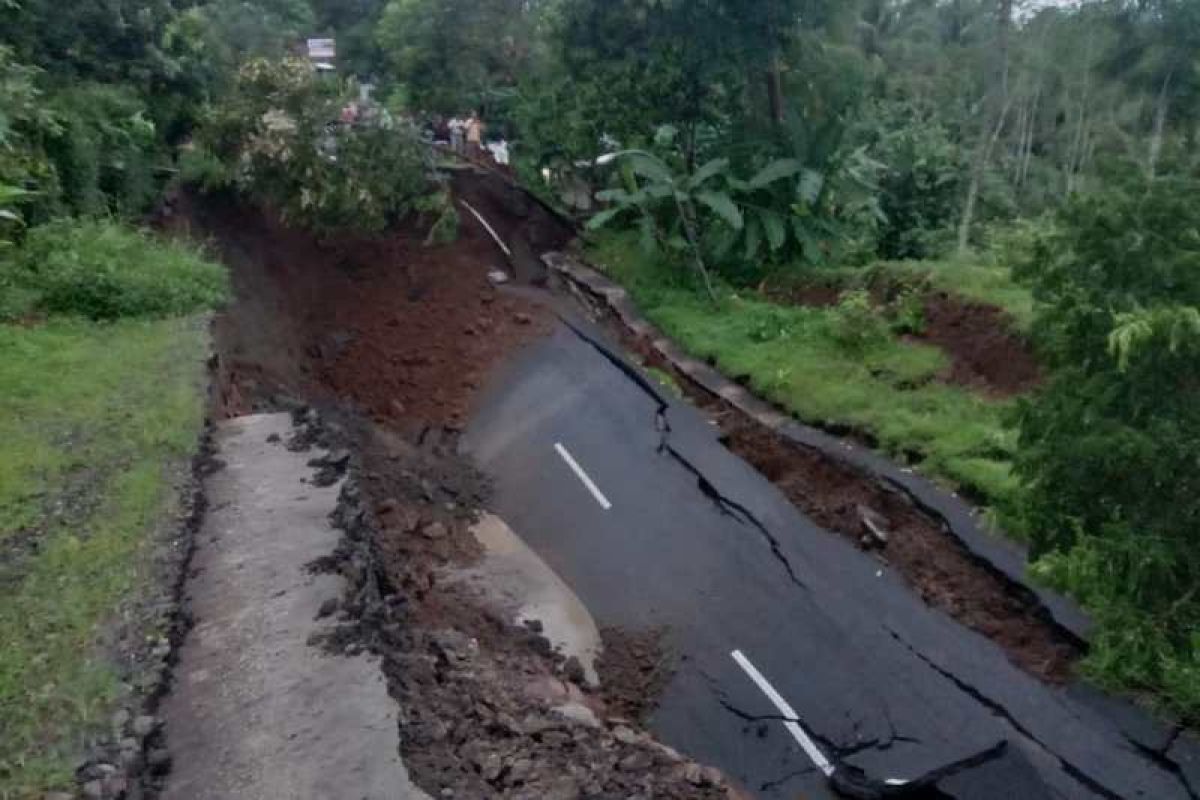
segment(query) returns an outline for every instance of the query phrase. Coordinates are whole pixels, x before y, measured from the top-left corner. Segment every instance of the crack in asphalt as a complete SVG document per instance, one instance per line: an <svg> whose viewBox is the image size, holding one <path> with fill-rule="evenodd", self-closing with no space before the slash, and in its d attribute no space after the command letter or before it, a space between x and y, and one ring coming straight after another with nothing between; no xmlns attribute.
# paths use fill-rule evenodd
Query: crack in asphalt
<svg viewBox="0 0 1200 800"><path fill-rule="evenodd" d="M669 426L664 433L664 442L660 447L660 452L666 453L685 469L696 477L699 490L713 501L722 513L758 531L767 543L773 555L783 566L793 584L806 591L810 588L800 579L790 561L782 550L782 546L777 537L744 506L721 493L703 473L666 441L670 431Z"/></svg>
<svg viewBox="0 0 1200 800"><path fill-rule="evenodd" d="M1003 705L953 673L937 664L914 647L895 631L885 624L884 629L899 643L932 669L955 685L958 689L971 697L1007 723L1020 734L1057 761L1065 773L1096 793L1111 800L1122 800L1122 796L1086 773L1083 769L1072 763L1056 752L1013 716ZM1196 798L1177 764L1163 757L1169 765L1158 763L1159 767L1173 774L1189 797ZM1147 759L1157 763L1157 760L1146 754ZM1142 747L1143 753L1149 749Z"/></svg>
<svg viewBox="0 0 1200 800"><path fill-rule="evenodd" d="M909 743L922 744L921 740L910 737L894 734L883 740L876 738L861 741L849 746L836 744L828 738L813 730L801 719L778 714L755 715L739 708L725 698L718 697L718 702L724 709L745 722L753 723L762 722L775 722L794 723L801 726L807 734L825 749L830 760L836 762L869 750L887 751L898 743Z"/></svg>
<svg viewBox="0 0 1200 800"><path fill-rule="evenodd" d="M844 762L846 758L868 750L886 750L898 743L921 744L921 740L898 734L885 706L884 712L891 734L886 740L872 739L849 747L839 746L807 726L802 720L781 715L752 715L738 708L728 701L710 676L705 675L723 708L746 722L791 722L802 726L810 736L827 750L836 770L829 780L835 789L852 797L905 797L920 787L927 787L965 770L974 768L1001 756L1009 743L1004 741L980 753L931 772L903 786L891 786L870 778L860 769ZM559 318L569 330L592 347L655 402L655 430L660 433L659 453L667 455L696 478L699 490L714 503L722 514L758 531L794 585L806 591L810 588L800 579L777 538L748 508L722 493L705 474L671 444L670 403L660 390L620 355L561 313ZM890 627L884 626L889 635L932 669L982 705L1054 759L1066 774L1103 797L1113 800L1122 800L1119 795L1055 752L1018 721L1003 705L936 663L915 648ZM1177 727L1161 751L1148 748L1124 736L1144 758L1174 776L1189 797L1200 800L1180 766L1166 754L1183 729ZM948 523L940 512L930 507L910 488L882 475L889 484L909 497L917 507L941 520L943 527L949 529ZM1015 583L984 559L975 557L977 561L1004 578L1006 583L1031 595L1032 591ZM813 769L809 768L763 784L762 789L772 788ZM1073 638L1079 638L1055 621L1042 602L1036 604L1059 629Z"/></svg>
<svg viewBox="0 0 1200 800"><path fill-rule="evenodd" d="M1172 734L1166 745L1160 750L1148 747L1127 736L1123 736L1139 753L1162 769L1174 775L1191 798L1197 798L1196 792L1182 767L1167 754L1183 729L1177 728Z"/></svg>
<svg viewBox="0 0 1200 800"><path fill-rule="evenodd" d="M560 313L558 318L578 337L591 346L639 388L653 399L655 406L655 429L660 435L659 452L667 454L697 479L699 490L715 504L722 514L756 530L761 534L775 558L782 564L793 584L806 591L808 587L799 577L790 561L783 552L780 541L748 508L722 493L702 472L671 444L670 437L672 430L668 414L670 403L650 381L618 354Z"/></svg>
<svg viewBox="0 0 1200 800"><path fill-rule="evenodd" d="M811 766L791 771L781 777L759 783L759 791L766 792L776 789L797 778L816 772L816 768Z"/></svg>

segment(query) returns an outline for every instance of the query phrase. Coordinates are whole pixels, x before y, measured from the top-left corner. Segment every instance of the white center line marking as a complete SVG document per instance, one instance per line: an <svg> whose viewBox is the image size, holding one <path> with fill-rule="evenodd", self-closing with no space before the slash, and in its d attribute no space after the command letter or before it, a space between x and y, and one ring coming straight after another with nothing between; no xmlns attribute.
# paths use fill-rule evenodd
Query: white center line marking
<svg viewBox="0 0 1200 800"><path fill-rule="evenodd" d="M602 492L561 443L556 443L554 448L590 492L605 512L611 509L612 505Z"/></svg>
<svg viewBox="0 0 1200 800"><path fill-rule="evenodd" d="M827 777L833 775L835 768L797 722L798 716L793 709L740 650L734 650L731 655L736 662L779 711L784 718L783 724L818 769Z"/></svg>

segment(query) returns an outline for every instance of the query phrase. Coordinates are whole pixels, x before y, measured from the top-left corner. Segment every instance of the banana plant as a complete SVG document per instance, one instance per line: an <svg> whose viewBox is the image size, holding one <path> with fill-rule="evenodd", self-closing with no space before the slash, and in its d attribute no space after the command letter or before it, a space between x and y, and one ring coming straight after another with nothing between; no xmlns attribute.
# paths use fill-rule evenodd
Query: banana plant
<svg viewBox="0 0 1200 800"><path fill-rule="evenodd" d="M19 187L4 183L0 183L0 250L11 246L13 239L25 225L22 215L16 210L16 206L31 199L34 193Z"/></svg>
<svg viewBox="0 0 1200 800"><path fill-rule="evenodd" d="M599 166L620 161L629 169L627 187L598 192L597 199L613 205L593 216L586 227L595 230L630 212L639 215L644 242L677 251L687 250L711 300L716 300L716 294L704 256L698 231L697 203L724 215L737 215L739 210L727 194L708 188L708 184L728 170L728 160L722 159L711 160L690 175L676 173L660 158L644 150L626 150L601 156L597 161Z"/></svg>

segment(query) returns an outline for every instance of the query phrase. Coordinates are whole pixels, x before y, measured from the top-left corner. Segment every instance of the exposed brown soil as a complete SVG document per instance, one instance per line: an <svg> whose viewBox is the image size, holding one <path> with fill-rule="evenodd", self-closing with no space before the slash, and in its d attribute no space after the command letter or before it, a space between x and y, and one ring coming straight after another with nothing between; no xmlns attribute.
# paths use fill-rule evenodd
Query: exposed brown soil
<svg viewBox="0 0 1200 800"><path fill-rule="evenodd" d="M924 297L924 329L916 339L940 347L951 358L951 368L942 378L951 383L975 388L993 396L1008 397L1025 393L1034 389L1042 382L1043 375L1030 343L1016 332L1008 315L1000 308L967 300L946 292L930 292Z"/></svg>
<svg viewBox="0 0 1200 800"><path fill-rule="evenodd" d="M630 333L611 315L605 316L609 329L648 365L671 374L692 403L710 415L719 426L723 443L774 483L800 509L823 528L845 536L895 569L929 604L999 644L1015 665L1052 684L1066 682L1083 650L1048 618L1032 593L1007 581L977 560L940 522L919 510L906 495L883 484L846 463L790 441L704 389L668 362L649 342ZM869 518L887 539L883 542L864 520Z"/></svg>
<svg viewBox="0 0 1200 800"><path fill-rule="evenodd" d="M899 492L889 490L819 452L785 440L754 422L729 414L722 419L722 433L725 444L783 490L790 500L822 527L854 540L862 549L876 551L881 559L901 573L926 602L1001 645L1015 664L1045 680L1058 683L1067 681L1080 651L1041 616L1036 601L1017 592L985 569L961 546ZM887 541L880 541L863 518L874 519L872 512L883 520Z"/></svg>
<svg viewBox="0 0 1200 800"><path fill-rule="evenodd" d="M402 707L402 754L413 780L433 797L561 798L642 797L736 800L739 796L718 771L702 767L644 734L617 708L605 704L609 691L592 692L575 664L556 652L534 628L516 625L455 582L439 579L447 569L471 564L479 550L469 528L487 496L486 480L456 456L454 434L425 435L420 443L368 425L357 434L359 465L337 515L347 536L335 565L354 583L345 605L348 625L338 644L366 646L383 656L389 688ZM643 685L635 680L619 697L639 695ZM600 670L606 683L614 675Z"/></svg>
<svg viewBox="0 0 1200 800"><path fill-rule="evenodd" d="M644 722L656 707L661 693L673 674L674 661L670 653L665 650L666 631L661 628L635 632L609 626L600 631L604 648L597 661L596 667L602 679L601 694L607 706L619 716Z"/></svg>
<svg viewBox="0 0 1200 800"><path fill-rule="evenodd" d="M379 239L323 242L287 228L267 215L233 204L183 200L177 218L183 228L207 237L232 270L238 300L216 323L222 413L231 414L281 406L294 408L301 431L288 446L302 449L315 443L341 450L325 467L353 465L336 517L346 536L336 554L312 567L342 572L351 590L330 612L341 614L338 633L314 644L349 654L367 647L380 655L391 693L401 702L402 754L413 779L433 797L504 798L660 797L709 799L738 797L718 772L696 764L652 740L606 698L625 698L632 709L650 706L655 670L600 669L605 683L630 678L630 686L588 690L578 664L565 659L533 628L519 626L445 574L478 560L481 549L469 529L488 502L488 481L455 455L458 432L480 386L505 357L548 330L549 314L520 295L493 288L486 274L503 264L494 243L464 213L461 240L447 247L424 248L420 231L399 232ZM470 194L474 204L506 238L526 243L554 236L535 208L507 214L502 190L475 186ZM646 648L621 646L639 638L610 634L620 664L638 664Z"/></svg>
<svg viewBox="0 0 1200 800"><path fill-rule="evenodd" d="M244 413L278 395L300 393L323 401L351 402L371 417L396 423L461 427L473 396L503 355L545 333L548 316L537 304L494 288L487 273L504 265L496 245L465 218L461 240L449 246L425 247L421 231L401 231L377 238L324 241L285 226L269 215L236 203L189 200L185 215L192 234L211 240L219 256L231 267L237 299L230 313L220 316L216 326L222 406L228 414Z"/></svg>
<svg viewBox="0 0 1200 800"><path fill-rule="evenodd" d="M991 397L1005 398L1027 393L1042 383L1043 374L1031 345L1015 328L1011 318L1002 308L970 300L946 291L927 289L923 293L923 326L921 331L906 338L940 348L949 357L950 365L939 377L943 382L970 388ZM790 287L764 287L764 294L774 301L816 307L829 307L837 304L844 288L825 284L798 284ZM891 302L903 287L896 285L878 285L871 288L873 300L881 306Z"/></svg>

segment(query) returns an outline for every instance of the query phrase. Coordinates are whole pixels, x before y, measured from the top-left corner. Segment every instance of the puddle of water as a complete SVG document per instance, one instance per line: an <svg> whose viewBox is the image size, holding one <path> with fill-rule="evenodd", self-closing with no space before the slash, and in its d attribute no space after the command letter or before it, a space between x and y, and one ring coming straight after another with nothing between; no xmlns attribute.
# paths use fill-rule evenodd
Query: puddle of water
<svg viewBox="0 0 1200 800"><path fill-rule="evenodd" d="M487 597L510 613L517 624L535 620L542 624L542 633L557 651L568 657L575 656L583 667L586 679L591 686L599 685L594 661L601 648L599 632L590 613L566 583L498 517L488 514L471 530L486 552L481 563L461 574L463 579L484 591Z"/></svg>

